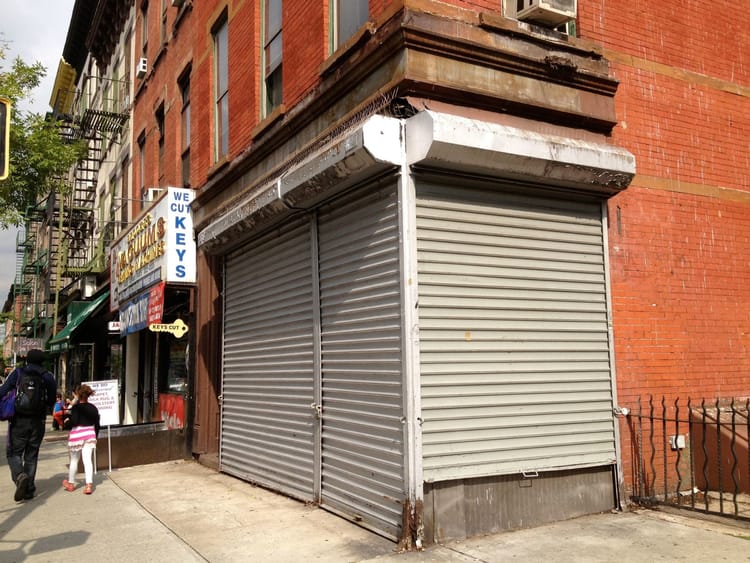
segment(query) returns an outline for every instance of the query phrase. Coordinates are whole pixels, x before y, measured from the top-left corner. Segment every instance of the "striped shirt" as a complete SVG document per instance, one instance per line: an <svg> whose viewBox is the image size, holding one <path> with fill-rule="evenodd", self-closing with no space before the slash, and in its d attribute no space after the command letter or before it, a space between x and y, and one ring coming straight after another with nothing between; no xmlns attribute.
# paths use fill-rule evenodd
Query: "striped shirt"
<svg viewBox="0 0 750 563"><path fill-rule="evenodd" d="M69 448L76 450L81 449L85 443L91 443L96 444L96 434L94 426L76 426L70 430L68 442Z"/></svg>

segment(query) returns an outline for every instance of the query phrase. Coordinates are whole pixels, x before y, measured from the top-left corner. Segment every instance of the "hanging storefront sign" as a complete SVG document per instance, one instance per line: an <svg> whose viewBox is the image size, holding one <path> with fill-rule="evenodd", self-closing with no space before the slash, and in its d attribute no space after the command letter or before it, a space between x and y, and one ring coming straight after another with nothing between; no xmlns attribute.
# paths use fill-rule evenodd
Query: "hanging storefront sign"
<svg viewBox="0 0 750 563"><path fill-rule="evenodd" d="M23 337L16 337L15 346L15 350L18 355L23 357L27 354L29 350L34 349L44 349L44 343L42 339L31 338Z"/></svg>
<svg viewBox="0 0 750 563"><path fill-rule="evenodd" d="M148 321L149 299L151 293L145 293L121 306L120 311L120 332L121 336L136 332L146 328Z"/></svg>
<svg viewBox="0 0 750 563"><path fill-rule="evenodd" d="M164 293L165 283L163 282L153 286L149 292L148 321L148 325L152 325L161 323L164 306Z"/></svg>
<svg viewBox="0 0 750 563"><path fill-rule="evenodd" d="M164 324L150 324L148 329L154 332L167 332L172 334L177 338L182 338L188 330L188 326L179 318L172 323Z"/></svg>
<svg viewBox="0 0 750 563"><path fill-rule="evenodd" d="M191 211L193 190L185 188L168 187L161 198L111 247L111 310L123 309L123 303L134 302L133 298L157 283L196 283L196 254Z"/></svg>

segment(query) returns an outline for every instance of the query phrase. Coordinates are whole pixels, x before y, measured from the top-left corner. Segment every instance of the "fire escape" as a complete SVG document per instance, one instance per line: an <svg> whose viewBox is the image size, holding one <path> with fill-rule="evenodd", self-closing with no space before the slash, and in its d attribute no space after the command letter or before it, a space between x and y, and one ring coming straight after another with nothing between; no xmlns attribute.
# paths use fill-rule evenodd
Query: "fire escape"
<svg viewBox="0 0 750 563"><path fill-rule="evenodd" d="M97 198L98 175L106 152L111 143L120 142L119 135L129 116L125 102L126 97L119 92L127 90L127 84L109 79L96 79L97 84L93 89L93 101L89 103L87 97L91 97L91 91L85 87L79 91L74 104L72 119L65 125L63 135L70 140L84 140L87 146L87 153L73 168L70 178L71 189L67 197L61 198L56 210L59 229L58 248L52 248L59 256L60 276L73 281L87 274L99 274L107 269L107 251L112 238L111 228L105 228L106 218L102 216L101 202ZM101 84L108 84L108 89Z"/></svg>
<svg viewBox="0 0 750 563"><path fill-rule="evenodd" d="M85 142L86 154L69 170L63 181L68 189L52 194L26 211L24 230L19 232L16 243L16 278L14 282L15 323L14 334L18 340L17 348L42 347L44 342L57 332L52 321L58 318L59 307L79 292L86 298L84 286L91 277L107 271L109 246L114 236L112 220L101 216L105 209L97 197L98 175L109 146L121 142L120 134L129 117L127 98L128 84L123 81L89 77L78 91L61 92L73 102L56 106L65 110L53 112L53 118L59 121L61 138L70 142Z"/></svg>
<svg viewBox="0 0 750 563"><path fill-rule="evenodd" d="M49 252L44 235L45 214L44 203L27 210L24 229L19 231L16 238L16 274L13 285L14 311L14 336L16 340L16 349L26 350L31 347L40 347L42 338L49 332L51 320L48 314L49 276Z"/></svg>

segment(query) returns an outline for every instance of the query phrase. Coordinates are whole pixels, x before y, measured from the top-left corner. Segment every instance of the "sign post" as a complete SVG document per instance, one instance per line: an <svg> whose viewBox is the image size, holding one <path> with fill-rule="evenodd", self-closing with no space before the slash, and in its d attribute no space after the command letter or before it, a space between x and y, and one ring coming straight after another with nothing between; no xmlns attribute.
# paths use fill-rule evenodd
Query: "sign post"
<svg viewBox="0 0 750 563"><path fill-rule="evenodd" d="M109 472L112 472L111 437L111 424L120 424L118 380L105 380L103 381L93 381L84 383L94 391L94 394L89 397L89 402L98 408L100 416L100 426L107 426L108 442L108 450Z"/></svg>

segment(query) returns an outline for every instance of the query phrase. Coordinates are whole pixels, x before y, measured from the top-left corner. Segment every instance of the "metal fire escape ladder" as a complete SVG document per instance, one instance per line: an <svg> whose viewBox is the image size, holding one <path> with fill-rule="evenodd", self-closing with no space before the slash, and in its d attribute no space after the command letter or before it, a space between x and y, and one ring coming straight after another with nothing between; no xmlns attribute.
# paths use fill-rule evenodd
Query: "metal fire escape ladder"
<svg viewBox="0 0 750 563"><path fill-rule="evenodd" d="M61 222L61 234L60 265L62 273L73 280L87 274L101 272L107 263L103 258L104 244L95 238L95 229L101 218L97 217L96 198L99 171L110 142L118 136L129 118L129 108L122 103L117 94L112 99L101 97L95 98L101 107L89 107L86 98L87 91L84 85L84 91L77 92L70 129L72 140L86 140L88 148L86 155L75 165L72 176L72 188L65 202L65 213ZM117 85L116 92L126 88L127 83L115 80L99 78L97 86L92 89L98 93L107 90L101 84Z"/></svg>
<svg viewBox="0 0 750 563"><path fill-rule="evenodd" d="M42 203L29 208L25 215L26 219L23 231L18 232L16 240L16 273L13 288L16 311L14 329L14 337L38 338L42 337L47 327L47 301L49 276L48 249L42 240L45 229L45 211Z"/></svg>

